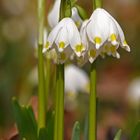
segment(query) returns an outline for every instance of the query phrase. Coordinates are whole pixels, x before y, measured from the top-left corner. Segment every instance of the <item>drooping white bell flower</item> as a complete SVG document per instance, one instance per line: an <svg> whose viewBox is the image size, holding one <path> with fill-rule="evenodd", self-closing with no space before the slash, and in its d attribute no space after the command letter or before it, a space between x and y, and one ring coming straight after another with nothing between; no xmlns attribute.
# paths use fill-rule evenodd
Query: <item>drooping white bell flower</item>
<svg viewBox="0 0 140 140"><path fill-rule="evenodd" d="M59 20L60 6L61 0L55 0L55 2L52 8L52 9L48 15L48 22L51 28L53 28L58 24ZM80 27L83 21L79 15L76 7L73 7L72 10L72 14L71 18L73 19L77 26L78 27Z"/></svg>
<svg viewBox="0 0 140 140"><path fill-rule="evenodd" d="M98 55L100 55L105 56L102 54L106 53L109 55L111 55L117 58L120 58L120 56L117 50L119 46L119 45L123 48L127 50L128 52L130 51L130 47L127 44L125 39L124 34L120 26L117 22L108 12L103 9L99 8L97 8L93 13L89 19L84 22L81 28L80 32L83 44L86 45L87 51L88 52L84 54L86 55L91 63L96 59Z"/></svg>
<svg viewBox="0 0 140 140"><path fill-rule="evenodd" d="M73 52L79 57L80 57L85 50L85 48L82 44L80 35L78 30L75 24L71 18L64 18L54 27L48 36L46 45L45 46L43 50L43 52L47 51L47 50L55 48L57 53L58 53L58 57L59 55L61 56L62 54L62 59L64 59L68 56Z"/></svg>

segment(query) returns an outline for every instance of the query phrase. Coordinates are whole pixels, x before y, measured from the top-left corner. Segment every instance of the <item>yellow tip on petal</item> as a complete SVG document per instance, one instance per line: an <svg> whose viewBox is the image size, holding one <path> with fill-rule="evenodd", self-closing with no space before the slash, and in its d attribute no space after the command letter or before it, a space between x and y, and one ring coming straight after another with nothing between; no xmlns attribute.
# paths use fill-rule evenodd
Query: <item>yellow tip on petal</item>
<svg viewBox="0 0 140 140"><path fill-rule="evenodd" d="M117 38L115 34L111 34L110 39L112 40L110 41L115 41Z"/></svg>
<svg viewBox="0 0 140 140"><path fill-rule="evenodd" d="M77 21L75 23L77 27L80 27L80 23L81 22Z"/></svg>
<svg viewBox="0 0 140 140"><path fill-rule="evenodd" d="M89 56L93 58L96 57L96 50L92 49L89 51Z"/></svg>
<svg viewBox="0 0 140 140"><path fill-rule="evenodd" d="M45 47L47 50L49 48L50 44L51 43L47 41Z"/></svg>
<svg viewBox="0 0 140 140"><path fill-rule="evenodd" d="M59 44L59 48L64 49L65 45L65 44L62 40Z"/></svg>
<svg viewBox="0 0 140 140"><path fill-rule="evenodd" d="M101 44L102 40L100 37L95 37L94 40L95 44Z"/></svg>
<svg viewBox="0 0 140 140"><path fill-rule="evenodd" d="M77 44L79 45L76 45L75 50L77 52L82 52L82 51L84 48L85 47L81 44Z"/></svg>
<svg viewBox="0 0 140 140"><path fill-rule="evenodd" d="M124 45L128 45L125 39L123 42Z"/></svg>
<svg viewBox="0 0 140 140"><path fill-rule="evenodd" d="M110 50L112 54L116 53L116 46L111 45L113 46L110 47Z"/></svg>
<svg viewBox="0 0 140 140"><path fill-rule="evenodd" d="M65 60L66 59L66 55L63 51L61 54L60 52L60 58L61 60Z"/></svg>

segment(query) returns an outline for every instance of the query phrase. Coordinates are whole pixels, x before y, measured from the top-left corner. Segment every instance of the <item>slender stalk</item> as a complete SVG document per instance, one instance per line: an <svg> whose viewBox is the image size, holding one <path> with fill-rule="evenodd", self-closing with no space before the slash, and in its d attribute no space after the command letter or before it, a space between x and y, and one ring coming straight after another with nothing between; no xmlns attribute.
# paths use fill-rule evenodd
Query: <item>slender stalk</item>
<svg viewBox="0 0 140 140"><path fill-rule="evenodd" d="M46 62L46 76L45 81L46 79L45 83L46 89L46 97L45 95L46 99L46 110L48 107L48 103L47 105L49 96L50 89L49 91L50 87L49 89L50 83L50 78L51 74L50 70L51 64L50 59L47 59Z"/></svg>
<svg viewBox="0 0 140 140"><path fill-rule="evenodd" d="M90 90L89 105L89 140L96 140L97 138L97 120L96 115L97 117L96 113L97 115L97 106L96 91L96 64L95 61L92 65L91 63L90 76ZM94 9L99 8L102 6L102 0L93 0L93 6L96 8Z"/></svg>
<svg viewBox="0 0 140 140"><path fill-rule="evenodd" d="M64 133L64 64L59 64L57 65L56 80L56 100L55 115L55 125L54 140L63 140L64 138L63 139Z"/></svg>
<svg viewBox="0 0 140 140"><path fill-rule="evenodd" d="M38 129L45 127L45 89L44 80L45 82L44 77L44 71L43 56L42 52L43 44L43 39L44 29L44 25L45 9L45 0L38 0L38 79L39 83L38 88Z"/></svg>
<svg viewBox="0 0 140 140"><path fill-rule="evenodd" d="M55 121L54 136L54 140L63 140L64 138L64 64L57 64L56 75L56 96L55 111ZM64 11L65 13L64 8L65 0L61 0L60 13L60 20L64 18L65 16Z"/></svg>
<svg viewBox="0 0 140 140"><path fill-rule="evenodd" d="M96 65L94 62L92 65L91 63L90 76L90 91L89 106L89 140L96 140L97 131L96 128Z"/></svg>
<svg viewBox="0 0 140 140"><path fill-rule="evenodd" d="M93 0L93 8L94 6L96 10L96 8L101 8L102 6L102 0Z"/></svg>

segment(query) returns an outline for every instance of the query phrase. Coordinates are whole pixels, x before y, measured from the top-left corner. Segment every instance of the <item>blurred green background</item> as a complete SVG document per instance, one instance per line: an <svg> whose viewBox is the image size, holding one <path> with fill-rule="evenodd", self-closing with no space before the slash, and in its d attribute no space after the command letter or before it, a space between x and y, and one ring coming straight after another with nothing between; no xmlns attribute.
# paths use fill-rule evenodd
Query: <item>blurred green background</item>
<svg viewBox="0 0 140 140"><path fill-rule="evenodd" d="M140 111L139 107L133 105L136 104L130 104L134 101L130 101L128 97L129 93L129 88L131 84L134 79L140 79L140 0L103 0L103 7L117 19L124 31L127 41L131 48L131 53L128 53L121 49L118 49L122 57L118 60L109 56L105 59L98 59L97 66L97 89L99 100L99 125L98 123L99 136L98 140L107 140L105 138L108 134L109 129L119 127L124 129L126 134L129 133L129 126L136 123L140 116L137 115ZM33 86L29 80L29 76L32 70L37 64L37 59L35 55L35 50L37 34L37 1L33 0L0 0L0 139L5 140L5 135L9 134L14 124L13 113L12 115L11 98L16 95L21 102L25 103L29 102L31 96L37 92L37 88L33 88ZM79 0L78 3L86 10L89 15L92 13L91 0ZM50 7L50 6L53 1L48 0L47 8ZM89 64L85 64L84 69L88 71ZM140 82L139 84L139 93L140 91ZM47 9L46 13L50 10ZM140 94L139 96L139 102L140 100Z"/></svg>

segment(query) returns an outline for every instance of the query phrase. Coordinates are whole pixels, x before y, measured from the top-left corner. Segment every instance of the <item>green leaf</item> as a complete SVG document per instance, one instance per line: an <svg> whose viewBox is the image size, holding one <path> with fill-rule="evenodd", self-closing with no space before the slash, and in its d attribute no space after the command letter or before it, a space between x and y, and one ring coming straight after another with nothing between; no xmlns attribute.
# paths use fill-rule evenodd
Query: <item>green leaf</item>
<svg viewBox="0 0 140 140"><path fill-rule="evenodd" d="M120 140L121 139L121 135L122 131L123 130L119 129L114 138L114 140Z"/></svg>
<svg viewBox="0 0 140 140"><path fill-rule="evenodd" d="M77 122L75 122L72 133L72 140L80 140L80 124L77 120Z"/></svg>
<svg viewBox="0 0 140 140"><path fill-rule="evenodd" d="M78 11L79 16L84 20L89 18L88 17L86 11L80 6L76 4L73 6L76 7Z"/></svg>
<svg viewBox="0 0 140 140"><path fill-rule="evenodd" d="M47 129L45 128L41 128L39 131L39 140L49 140L49 138L47 136Z"/></svg>
<svg viewBox="0 0 140 140"><path fill-rule="evenodd" d="M54 111L52 110L50 110L48 111L46 117L47 115L46 125L47 123L47 130L46 128L47 132L47 139L49 140L53 140L54 132Z"/></svg>
<svg viewBox="0 0 140 140"><path fill-rule="evenodd" d="M135 127L133 131L131 136L131 140L138 140L138 139L140 136L140 122L139 120Z"/></svg>
<svg viewBox="0 0 140 140"><path fill-rule="evenodd" d="M32 109L29 105L28 107L24 106L20 106L16 99L14 97L12 101L13 107L13 109L15 118L19 132L20 138L23 139L23 138L27 140L37 140L37 126L34 114Z"/></svg>

